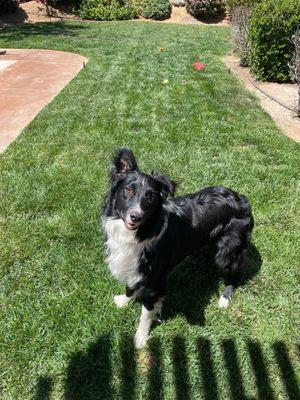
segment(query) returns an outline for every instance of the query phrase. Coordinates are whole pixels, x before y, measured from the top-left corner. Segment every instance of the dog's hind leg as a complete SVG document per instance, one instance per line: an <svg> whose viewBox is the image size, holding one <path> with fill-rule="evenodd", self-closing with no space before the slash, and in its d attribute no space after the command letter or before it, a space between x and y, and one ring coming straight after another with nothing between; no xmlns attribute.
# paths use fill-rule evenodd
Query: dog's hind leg
<svg viewBox="0 0 300 400"><path fill-rule="evenodd" d="M253 222L252 218L238 219L235 218L230 221L222 235L217 242L217 251L215 261L225 281L226 287L219 300L219 307L226 308L228 307L233 295L234 288L238 285L244 256L251 238L251 231L253 226Z"/></svg>
<svg viewBox="0 0 300 400"><path fill-rule="evenodd" d="M218 304L220 308L227 308L229 305L231 301L233 294L235 286L235 285L231 283L232 284L228 284L223 292L220 297L219 300Z"/></svg>
<svg viewBox="0 0 300 400"><path fill-rule="evenodd" d="M136 348L139 349L143 347L146 343L149 336L150 331L151 327L153 321L157 320L157 315L160 315L162 306L162 299L159 299L153 306L153 308L149 310L145 305L142 305L142 311L139 325L134 338L134 343Z"/></svg>
<svg viewBox="0 0 300 400"><path fill-rule="evenodd" d="M125 307L133 298L134 300L134 290L131 289L126 286L126 294L120 295L115 295L114 297L114 301L115 305L119 308Z"/></svg>

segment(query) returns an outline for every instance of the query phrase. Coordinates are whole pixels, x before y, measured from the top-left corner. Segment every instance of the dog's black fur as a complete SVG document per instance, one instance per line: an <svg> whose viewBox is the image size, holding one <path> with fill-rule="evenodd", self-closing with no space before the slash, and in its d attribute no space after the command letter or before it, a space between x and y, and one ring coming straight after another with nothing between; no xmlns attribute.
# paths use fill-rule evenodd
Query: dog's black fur
<svg viewBox="0 0 300 400"><path fill-rule="evenodd" d="M223 296L230 301L232 292L238 281L239 273L242 267L243 256L249 244L254 223L250 205L246 197L224 187L218 186L207 187L193 194L173 198L177 185L164 175L154 174L150 175L140 172L134 155L130 149L123 148L118 150L114 160L114 168L112 173L111 188L106 201L103 214L104 228L106 219L122 219L127 229L135 233L136 240L140 243L139 250L138 262L136 267L141 278L133 287L127 285L126 293L129 298L135 292L135 298L139 299L148 310L152 309L157 300L165 295L168 275L175 266L184 259L209 243L213 244L216 249L215 262L225 280L227 286Z"/></svg>

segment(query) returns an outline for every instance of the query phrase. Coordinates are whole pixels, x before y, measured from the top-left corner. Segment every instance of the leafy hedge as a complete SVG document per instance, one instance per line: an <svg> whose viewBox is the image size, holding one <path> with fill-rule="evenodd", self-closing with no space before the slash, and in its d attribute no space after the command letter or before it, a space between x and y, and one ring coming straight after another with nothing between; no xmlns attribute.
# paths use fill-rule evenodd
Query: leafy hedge
<svg viewBox="0 0 300 400"><path fill-rule="evenodd" d="M169 0L139 0L136 2L138 13L138 14L148 19L162 20L170 17L172 9L172 8L171 4Z"/></svg>
<svg viewBox="0 0 300 400"><path fill-rule="evenodd" d="M268 80L285 81L291 79L289 65L293 56L293 46L291 40L292 36L300 25L300 0L264 0L262 3L257 5L253 10L250 22L250 29L249 33L250 47L249 61L251 70L258 79L263 80Z"/></svg>
<svg viewBox="0 0 300 400"><path fill-rule="evenodd" d="M55 6L58 5L74 6L78 6L84 0L48 0L48 3Z"/></svg>
<svg viewBox="0 0 300 400"><path fill-rule="evenodd" d="M13 12L17 11L18 7L18 3L19 4L17 0L0 0L0 15L3 14L13 13Z"/></svg>
<svg viewBox="0 0 300 400"><path fill-rule="evenodd" d="M186 6L187 12L196 18L201 18L208 19L216 16L222 13L225 9L224 2L220 0L186 0Z"/></svg>
<svg viewBox="0 0 300 400"><path fill-rule="evenodd" d="M253 7L257 4L262 2L265 0L227 0L227 2L231 3L233 7L240 6L248 6L252 8Z"/></svg>
<svg viewBox="0 0 300 400"><path fill-rule="evenodd" d="M131 19L137 16L136 8L130 0L83 0L78 10L80 17L87 19L91 19L103 21L120 20Z"/></svg>

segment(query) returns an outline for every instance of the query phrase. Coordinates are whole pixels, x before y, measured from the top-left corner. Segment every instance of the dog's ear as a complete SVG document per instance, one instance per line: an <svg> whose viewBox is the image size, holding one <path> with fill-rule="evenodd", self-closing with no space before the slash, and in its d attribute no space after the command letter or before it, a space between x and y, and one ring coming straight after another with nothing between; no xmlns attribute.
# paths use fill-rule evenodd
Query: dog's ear
<svg viewBox="0 0 300 400"><path fill-rule="evenodd" d="M113 163L114 167L112 173L113 171L113 177L117 177L116 178L120 177L126 173L126 172L131 171L138 170L138 166L134 155L132 151L128 148L123 147L125 148L122 148L118 149L113 159Z"/></svg>
<svg viewBox="0 0 300 400"><path fill-rule="evenodd" d="M161 187L161 193L163 200L166 200L168 196L174 197L176 189L178 185L179 184L174 181L170 180L167 176L160 174L159 174L152 172L151 174L153 178L157 180L160 183Z"/></svg>

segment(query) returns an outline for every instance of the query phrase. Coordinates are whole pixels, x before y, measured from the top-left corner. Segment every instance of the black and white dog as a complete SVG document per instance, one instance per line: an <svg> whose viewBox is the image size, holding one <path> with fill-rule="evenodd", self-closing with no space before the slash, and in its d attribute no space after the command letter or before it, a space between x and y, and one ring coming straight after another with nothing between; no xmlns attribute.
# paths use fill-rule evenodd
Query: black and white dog
<svg viewBox="0 0 300 400"><path fill-rule="evenodd" d="M142 348L147 341L152 323L161 312L163 298L166 292L167 278L171 270L186 257L194 253L208 243L214 243L216 249L215 262L225 280L227 286L219 301L219 307L227 307L231 299L233 290L236 285L244 254L251 239L251 232L254 224L250 206L246 197L224 187L207 187L193 194L173 198L177 185L164 175L154 173L150 175L140 172L133 152L127 148L120 148L114 158L114 168L112 173L111 188L106 201L102 218L109 255L107 260L112 274L120 281L126 283L126 294L115 296L114 301L118 307L124 307L133 297L142 302L142 311L138 328L134 340L136 348Z"/></svg>

